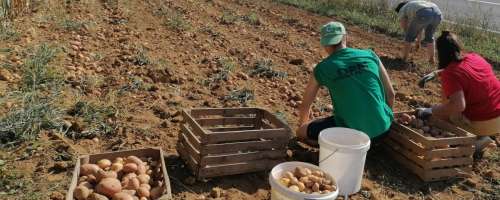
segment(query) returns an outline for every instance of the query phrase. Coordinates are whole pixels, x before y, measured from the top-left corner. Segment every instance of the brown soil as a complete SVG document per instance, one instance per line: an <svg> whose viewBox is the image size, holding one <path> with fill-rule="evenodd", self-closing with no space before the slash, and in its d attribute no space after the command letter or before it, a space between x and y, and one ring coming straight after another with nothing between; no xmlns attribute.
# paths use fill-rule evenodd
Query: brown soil
<svg viewBox="0 0 500 200"><path fill-rule="evenodd" d="M255 99L243 104L247 106L258 106L283 115L292 128L296 128L295 103L287 100L294 96L301 96L313 66L326 55L319 46L317 27L333 19L267 0L259 1L233 0L182 1L166 0L136 1L109 0L69 1L65 2L49 0L47 5L39 5L37 9L15 18L15 24L22 37L17 41L0 42L0 48L14 49L11 53L2 55L0 59L15 66L21 65L13 57L23 60L27 56L21 53L25 49L46 42L65 48L51 65L56 66L65 74L67 80L78 80L88 77L95 77L104 82L82 92L76 85L66 84L64 106L73 105L77 98L102 104L112 104L119 109L118 117L111 119L117 127L113 136L99 136L95 139L62 140L49 132L43 133L38 141L26 143L13 149L0 150L0 159L7 161L6 167L14 173L21 174L21 180L27 180L28 186L10 195L0 194L1 199L59 199L68 187L76 155L153 146L160 147L169 154L167 162L175 199L209 199L212 188L219 187L223 189L221 199L269 199L268 173L264 172L224 177L193 183L186 181L190 173L178 157L175 148L179 129L178 124L172 117L179 109L197 107L240 107L242 103L221 98L234 90L247 88L254 92ZM472 178L425 184L374 146L368 156L362 191L351 198L356 199L499 199L499 184L498 151L487 154L482 160L476 162ZM401 53L402 44L401 40L347 25L349 46L374 49L388 69L397 93L396 111L405 111L417 107L439 102L439 87L436 82L430 83L424 90L415 85L419 77L435 68L425 64L423 51L418 52L412 64L402 62L395 58ZM263 59L271 59L276 70L287 72L287 78L275 79L244 77L254 68L254 63ZM222 68L216 63L220 57L232 59L236 64L228 80L208 85L202 83ZM290 146L291 159L314 162L317 149L291 141ZM177 30L165 24L164 10L177 12L182 19L191 24L188 30ZM166 68L159 68L149 64L142 66L128 58L137 54L137 46L145 49L151 61L164 60ZM256 12L261 25L250 24L240 17L234 24L223 24L220 17L229 12L242 17ZM114 95L135 77L150 85L154 89L142 90L131 90L119 96ZM330 102L327 90L322 90L314 108L317 117L329 115L324 109ZM78 30L70 31L63 29L57 20L62 18L83 21L87 24ZM10 70L14 77L13 81L0 81L0 95L13 90L19 83L15 76L20 74L20 70ZM82 59L75 59L71 44L80 39L82 44L78 52L82 53ZM86 59L97 53L102 59Z"/></svg>

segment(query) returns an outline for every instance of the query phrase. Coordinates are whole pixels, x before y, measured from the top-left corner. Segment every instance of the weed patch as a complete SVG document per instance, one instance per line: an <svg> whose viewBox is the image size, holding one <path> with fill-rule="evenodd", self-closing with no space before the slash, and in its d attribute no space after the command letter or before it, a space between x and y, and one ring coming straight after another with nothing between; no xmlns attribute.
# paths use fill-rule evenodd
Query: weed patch
<svg viewBox="0 0 500 200"><path fill-rule="evenodd" d="M84 22L73 20L68 19L64 19L64 20L60 22L60 26L64 29L68 31L77 31L81 29L85 24Z"/></svg>
<svg viewBox="0 0 500 200"><path fill-rule="evenodd" d="M234 12L225 10L227 11L224 11L220 19L220 23L226 25L231 25L236 24L239 19L239 16L234 13Z"/></svg>
<svg viewBox="0 0 500 200"><path fill-rule="evenodd" d="M245 104L249 101L254 99L254 93L252 90L245 88L244 89L236 90L229 92L231 93L223 97L223 100L226 101L237 101L241 103L241 104Z"/></svg>
<svg viewBox="0 0 500 200"><path fill-rule="evenodd" d="M256 61L254 69L250 72L250 76L256 77L273 78L286 78L288 73L279 71L273 69L273 64L271 60L267 59Z"/></svg>
<svg viewBox="0 0 500 200"><path fill-rule="evenodd" d="M78 127L68 129L66 135L74 139L85 138L92 138L99 135L102 136L110 136L114 131L114 125L107 120L107 119L115 117L117 113L117 109L111 106L106 106L98 105L85 101L78 101L73 107L72 109L68 110L68 114L77 117L82 118L84 124L85 130L77 130L80 128Z"/></svg>
<svg viewBox="0 0 500 200"><path fill-rule="evenodd" d="M19 39L19 34L14 28L10 22L6 21L2 21L1 23L0 21L0 41L15 40Z"/></svg>
<svg viewBox="0 0 500 200"><path fill-rule="evenodd" d="M243 20L252 25L256 25L257 26L262 24L262 23L260 19L257 14L252 12L252 13L249 14L245 16L243 16Z"/></svg>

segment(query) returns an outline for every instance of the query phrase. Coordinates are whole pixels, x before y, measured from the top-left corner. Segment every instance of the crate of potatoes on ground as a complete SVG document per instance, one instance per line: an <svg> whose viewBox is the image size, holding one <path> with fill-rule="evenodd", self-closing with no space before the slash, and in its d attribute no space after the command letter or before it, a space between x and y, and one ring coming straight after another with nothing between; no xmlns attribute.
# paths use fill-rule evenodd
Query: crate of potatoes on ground
<svg viewBox="0 0 500 200"><path fill-rule="evenodd" d="M181 126L181 132L179 135L179 141L177 145L177 151L198 179L268 170L277 164L283 162L286 155L286 146L291 136L291 132L289 127L268 111L258 108L201 108L183 111L184 122Z"/></svg>
<svg viewBox="0 0 500 200"><path fill-rule="evenodd" d="M470 172L472 168L475 136L472 134L445 121L432 117L427 120L417 119L412 112L404 112L400 113L395 113L395 121L392 125L390 133L384 141L384 146L395 159L425 181L432 181L445 180L451 178L463 176Z"/></svg>
<svg viewBox="0 0 500 200"><path fill-rule="evenodd" d="M145 149L132 150L80 156L76 163L71 184L66 196L66 200L146 200L171 199L171 191L169 179L164 160L162 150L153 148L147 148Z"/></svg>

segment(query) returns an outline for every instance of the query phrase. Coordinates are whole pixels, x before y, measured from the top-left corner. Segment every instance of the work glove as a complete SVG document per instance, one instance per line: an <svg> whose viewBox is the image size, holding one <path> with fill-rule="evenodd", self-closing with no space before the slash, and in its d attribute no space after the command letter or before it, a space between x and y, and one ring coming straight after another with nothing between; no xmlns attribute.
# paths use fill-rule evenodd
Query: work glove
<svg viewBox="0 0 500 200"><path fill-rule="evenodd" d="M418 85L420 88L424 88L426 83L435 79L436 78L440 71L441 70L436 70L438 71L434 71L424 76L419 80Z"/></svg>
<svg viewBox="0 0 500 200"><path fill-rule="evenodd" d="M432 115L432 108L417 108L416 111L415 115L417 118L425 120L431 117Z"/></svg>

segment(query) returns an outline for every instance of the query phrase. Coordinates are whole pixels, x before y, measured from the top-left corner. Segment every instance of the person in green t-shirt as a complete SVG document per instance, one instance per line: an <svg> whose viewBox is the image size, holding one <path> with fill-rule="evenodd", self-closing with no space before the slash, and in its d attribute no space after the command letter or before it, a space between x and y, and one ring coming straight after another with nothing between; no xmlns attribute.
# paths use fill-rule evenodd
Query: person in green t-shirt
<svg viewBox="0 0 500 200"><path fill-rule="evenodd" d="M343 127L355 129L364 132L372 139L378 138L388 131L393 120L392 106L394 101L394 90L386 70L379 58L373 51L350 48L347 47L347 35L344 26L338 22L330 22L321 27L321 38L320 42L329 56L316 65L312 75L304 93L303 102L299 108L299 127L297 131L297 135L299 139L310 143L316 142L320 132L324 129L332 127ZM310 111L311 105L315 99L320 86L325 86L329 91L334 107L334 115L327 118L310 121Z"/></svg>

